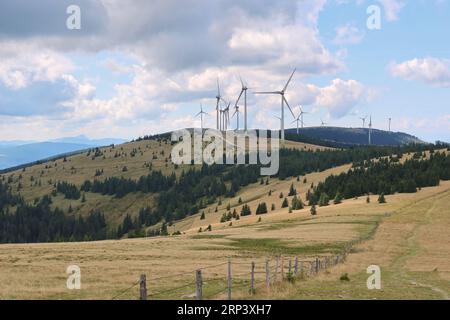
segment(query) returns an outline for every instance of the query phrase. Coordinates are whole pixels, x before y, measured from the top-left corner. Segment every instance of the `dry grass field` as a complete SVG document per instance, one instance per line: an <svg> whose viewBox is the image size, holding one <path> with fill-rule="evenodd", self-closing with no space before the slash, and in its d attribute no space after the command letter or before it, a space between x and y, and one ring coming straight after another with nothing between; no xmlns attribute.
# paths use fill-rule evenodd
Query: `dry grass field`
<svg viewBox="0 0 450 320"><path fill-rule="evenodd" d="M363 198L344 201L342 204L319 208L317 217L310 216L308 208L290 213L285 209L279 209L262 217L262 222L257 222L254 216L239 221L231 226L214 227L211 232L196 233L194 228L179 236L78 243L24 244L0 245L0 298L27 299L137 299L139 289L134 285L142 272L147 275L150 298L191 299L194 292L194 272L196 268L208 267L203 270L205 298L224 299L226 264L228 257L232 262L235 288L233 293L236 298L249 298L247 288L251 261L256 261L257 282L263 280L264 261L275 256L282 255L287 259L297 256L302 259L338 252L351 240L368 239L353 249L346 262L316 277L298 281L294 284L274 287L269 297L260 284L254 297L269 298L311 299L332 298L447 298L449 293L449 241L450 213L447 205L450 198L450 182L442 182L439 187L425 188L415 194L401 194L387 197L387 204L380 205L374 200L368 205ZM365 270L369 264L379 264L382 269L382 280L383 290L376 292L365 289L366 274ZM81 267L82 290L68 290L66 286L66 267L72 263ZM351 281L343 283L338 278L344 272L349 273Z"/></svg>

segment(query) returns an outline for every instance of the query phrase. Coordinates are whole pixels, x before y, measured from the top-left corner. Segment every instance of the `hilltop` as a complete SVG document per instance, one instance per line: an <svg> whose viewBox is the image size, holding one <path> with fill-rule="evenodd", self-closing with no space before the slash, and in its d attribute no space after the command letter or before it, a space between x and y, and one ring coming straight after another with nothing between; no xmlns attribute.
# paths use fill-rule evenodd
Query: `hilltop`
<svg viewBox="0 0 450 320"><path fill-rule="evenodd" d="M357 145L368 145L368 140L369 128L355 128L333 127L307 127L299 129L300 138L298 138L297 129L288 129L286 132L287 139L296 140L307 138L312 139L309 141L320 140L335 143L342 146ZM414 143L425 143L417 137L401 132L392 132L376 129L372 129L372 145L380 145L391 146L404 145Z"/></svg>

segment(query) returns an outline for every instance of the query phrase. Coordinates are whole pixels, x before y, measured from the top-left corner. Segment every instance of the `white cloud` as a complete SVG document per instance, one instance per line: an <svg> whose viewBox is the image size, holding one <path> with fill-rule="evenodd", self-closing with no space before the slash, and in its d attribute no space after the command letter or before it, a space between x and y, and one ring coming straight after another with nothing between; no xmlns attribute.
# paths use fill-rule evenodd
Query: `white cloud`
<svg viewBox="0 0 450 320"><path fill-rule="evenodd" d="M364 33L356 27L354 23L348 23L346 24L335 28L335 30L336 34L334 40L333 38L333 43L339 45L351 45L360 43L363 39L364 37Z"/></svg>
<svg viewBox="0 0 450 320"><path fill-rule="evenodd" d="M450 87L450 60L433 58L416 59L416 58L399 64L393 63L389 66L390 71L392 75L398 77L411 81L419 81L433 86L442 87Z"/></svg>
<svg viewBox="0 0 450 320"><path fill-rule="evenodd" d="M371 90L367 88L356 80L350 80L334 79L330 85L322 88L318 88L318 93L315 104L320 107L327 108L331 116L335 118L340 118L347 115L353 108L370 100L372 95Z"/></svg>
<svg viewBox="0 0 450 320"><path fill-rule="evenodd" d="M62 75L72 71L74 67L70 60L63 55L54 51L43 48L37 48L31 44L20 42L8 42L0 43L0 81L7 87L13 90L16 90L27 87L30 83L38 81L47 81L51 82L61 78Z"/></svg>
<svg viewBox="0 0 450 320"><path fill-rule="evenodd" d="M378 0L383 6L385 14L387 20L392 22L398 20L400 11L401 11L406 4L404 0Z"/></svg>

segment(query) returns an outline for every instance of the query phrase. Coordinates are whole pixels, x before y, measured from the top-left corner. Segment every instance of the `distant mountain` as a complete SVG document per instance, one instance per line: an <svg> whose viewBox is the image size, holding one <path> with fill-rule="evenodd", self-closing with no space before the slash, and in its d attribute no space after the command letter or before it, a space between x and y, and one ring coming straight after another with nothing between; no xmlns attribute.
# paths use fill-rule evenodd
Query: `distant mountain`
<svg viewBox="0 0 450 320"><path fill-rule="evenodd" d="M104 139L91 140L84 136L79 136L73 137L64 138L43 142L15 141L0 141L0 170L33 162L68 153L72 153L76 151L113 144L119 144L126 141L122 139L114 139L110 138Z"/></svg>
<svg viewBox="0 0 450 320"><path fill-rule="evenodd" d="M368 145L368 128L354 128L332 127L309 127L299 129L300 136L303 136L312 139L316 139L333 142L345 145ZM371 140L373 145L382 145L391 146L415 143L425 143L417 137L401 132L390 132L376 129L372 129ZM297 129L286 129L286 138L292 140L296 140L297 133Z"/></svg>
<svg viewBox="0 0 450 320"><path fill-rule="evenodd" d="M50 142L67 143L77 144L81 144L93 146L102 146L114 144L120 144L126 142L126 140L122 139L109 138L99 139L90 139L83 135L78 135L80 136L62 138L48 141Z"/></svg>

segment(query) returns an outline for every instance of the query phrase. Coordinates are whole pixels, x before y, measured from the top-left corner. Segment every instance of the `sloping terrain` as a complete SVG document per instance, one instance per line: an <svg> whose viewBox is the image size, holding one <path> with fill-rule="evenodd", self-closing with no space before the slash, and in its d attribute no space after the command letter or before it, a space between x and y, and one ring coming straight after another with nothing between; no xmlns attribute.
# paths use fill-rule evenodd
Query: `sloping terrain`
<svg viewBox="0 0 450 320"><path fill-rule="evenodd" d="M299 131L300 137L296 138L297 134L297 129L288 129L286 134L288 139L302 141L302 136L306 138L323 140L337 143L343 145L369 145L369 128L354 128L332 127L324 127L312 127L300 128ZM416 137L402 132L392 132L376 129L372 129L371 138L371 145L384 145L393 146L414 143L425 143Z"/></svg>

